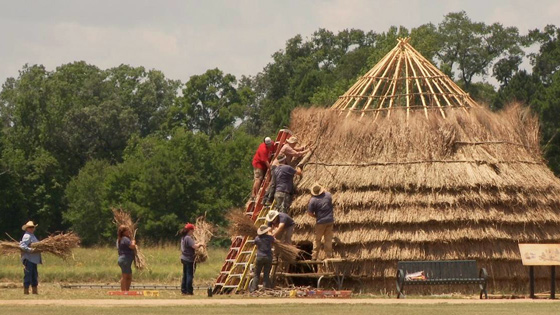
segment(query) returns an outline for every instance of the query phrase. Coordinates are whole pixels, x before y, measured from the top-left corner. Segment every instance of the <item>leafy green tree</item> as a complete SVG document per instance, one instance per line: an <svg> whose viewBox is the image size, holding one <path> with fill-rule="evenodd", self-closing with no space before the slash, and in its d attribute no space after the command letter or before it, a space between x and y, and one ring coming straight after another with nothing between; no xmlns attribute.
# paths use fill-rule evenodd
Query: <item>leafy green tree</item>
<svg viewBox="0 0 560 315"><path fill-rule="evenodd" d="M230 74L225 74L217 68L206 71L203 75L195 75L190 77L183 90L183 98L182 96L174 107L170 110L168 128L178 127L177 126L190 128L188 129L202 132L212 137L234 123L236 119L241 118L244 109L240 102L240 97L235 87L236 81L236 77Z"/></svg>
<svg viewBox="0 0 560 315"><path fill-rule="evenodd" d="M560 28L553 25L547 25L543 31L535 30L530 32L529 37L541 44L538 53L533 53L530 55L533 66L533 72L541 79L544 84L550 84L552 80L552 76L560 69Z"/></svg>
<svg viewBox="0 0 560 315"><path fill-rule="evenodd" d="M77 176L70 181L66 188L66 197L68 201L68 209L63 215L64 220L80 235L83 245L91 245L95 244L106 243L114 238L114 228L111 223L112 215L110 207L106 201L107 190L105 184L109 174L112 170L110 165L107 161L99 160L91 160L86 163Z"/></svg>
<svg viewBox="0 0 560 315"><path fill-rule="evenodd" d="M525 54L521 48L521 39L517 27L505 27L498 23L487 25L481 22L472 22L465 12L448 13L438 27L441 49L437 54L448 74L453 75L453 70L456 66L459 71L459 78L464 84L467 92L471 92L472 81L474 76L485 76L493 62L499 58L506 58L505 62L500 62L496 69L499 73L500 78L505 79L510 76L504 75L503 67L512 63L516 66L517 57L521 57ZM514 73L510 69L508 73Z"/></svg>

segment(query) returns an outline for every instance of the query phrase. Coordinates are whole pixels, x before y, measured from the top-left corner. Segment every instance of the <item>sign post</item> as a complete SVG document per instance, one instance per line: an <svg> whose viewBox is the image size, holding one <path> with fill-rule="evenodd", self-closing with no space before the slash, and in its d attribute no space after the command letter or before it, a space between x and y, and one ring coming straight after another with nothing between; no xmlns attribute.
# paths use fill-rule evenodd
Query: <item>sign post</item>
<svg viewBox="0 0 560 315"><path fill-rule="evenodd" d="M551 270L551 282L550 298L555 300L555 294L556 266L560 264L560 244L518 244L522 260L522 264L529 267L530 289L530 298L535 298L535 285L534 266L550 266Z"/></svg>

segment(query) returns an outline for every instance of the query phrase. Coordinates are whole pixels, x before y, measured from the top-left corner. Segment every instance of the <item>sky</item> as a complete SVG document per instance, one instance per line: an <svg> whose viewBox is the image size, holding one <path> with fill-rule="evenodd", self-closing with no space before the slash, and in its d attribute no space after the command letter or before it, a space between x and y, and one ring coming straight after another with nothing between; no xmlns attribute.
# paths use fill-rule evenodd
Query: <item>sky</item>
<svg viewBox="0 0 560 315"><path fill-rule="evenodd" d="M109 0L84 1L78 0L20 1L0 0L0 84L10 77L16 77L24 64L41 64L51 71L63 64L81 60L104 69L124 64L160 70L169 78L187 81L190 76L204 73L207 69L218 68L237 77L257 74L272 60L271 55L284 47L287 40L300 33L305 38L321 27L335 32L351 28L361 29L365 31L384 32L392 25L413 28L429 22L438 25L447 13L464 10L473 21L490 24L498 22L506 26L517 26L523 35L530 29L541 28L548 24L558 25L560 20L560 0L469 0L465 1L449 0L323 0L265 0L257 1L241 0L235 1L189 0L127 1Z"/></svg>

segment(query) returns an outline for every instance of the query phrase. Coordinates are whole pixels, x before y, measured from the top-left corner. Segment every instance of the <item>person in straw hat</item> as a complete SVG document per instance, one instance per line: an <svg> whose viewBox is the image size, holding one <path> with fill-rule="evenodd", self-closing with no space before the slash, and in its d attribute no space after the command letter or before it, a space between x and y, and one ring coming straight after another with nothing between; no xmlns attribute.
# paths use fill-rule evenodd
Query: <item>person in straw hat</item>
<svg viewBox="0 0 560 315"><path fill-rule="evenodd" d="M252 190L251 198L254 199L258 191L262 181L267 171L270 167L270 159L273 154L275 150L273 140L269 137L265 137L263 141L258 148L253 158L252 164L254 171L254 182Z"/></svg>
<svg viewBox="0 0 560 315"><path fill-rule="evenodd" d="M279 155L277 160L279 161L280 165L277 166L273 173L275 185L274 198L276 209L282 212L286 213L291 205L292 197L294 191L294 187L293 180L295 175L301 175L302 171L301 167L295 168L285 163L287 158L284 154Z"/></svg>
<svg viewBox="0 0 560 315"><path fill-rule="evenodd" d="M196 226L188 222L180 232L181 237L181 254L180 258L183 266L183 275L181 285L181 293L184 295L194 295L193 283L194 277L194 273L196 268L195 259L195 250L204 245L204 244L197 243L194 241L193 234Z"/></svg>
<svg viewBox="0 0 560 315"><path fill-rule="evenodd" d="M37 265L42 263L42 258L40 253L31 248L31 244L38 242L37 238L34 234L35 229L38 225L31 221L29 221L21 227L25 232L19 244L20 249L22 250L21 257L24 268L24 276L23 280L24 290L24 294L29 294L29 288L31 285L33 294L38 294L38 270Z"/></svg>
<svg viewBox="0 0 560 315"><path fill-rule="evenodd" d="M298 138L296 136L292 136L286 140L286 142L279 151L278 156L282 154L286 156L285 164L292 165L294 158L299 158L306 154L311 149L307 149L305 146L297 147L296 146L298 142ZM278 166L280 163L277 158L273 163L274 166Z"/></svg>
<svg viewBox="0 0 560 315"><path fill-rule="evenodd" d="M272 230L272 235L278 240L283 243L290 245L292 244L292 237L295 225L294 221L288 214L276 211L277 210L272 210L267 213L266 218L268 225Z"/></svg>
<svg viewBox="0 0 560 315"><path fill-rule="evenodd" d="M132 232L128 226L124 225L119 225L117 232L118 265L121 269L121 278L120 283L121 287L121 291L125 292L130 290L132 279L132 264L134 260L135 256L134 250L136 249L136 245L135 240L132 240Z"/></svg>
<svg viewBox="0 0 560 315"><path fill-rule="evenodd" d="M332 199L332 195L316 182L311 189L311 194L312 196L309 202L307 213L316 219L315 234L315 239L312 257L313 260L317 260L322 239L324 238L324 247L326 258L332 258L332 251L333 229L334 219Z"/></svg>
<svg viewBox="0 0 560 315"><path fill-rule="evenodd" d="M273 259L272 254L272 247L276 239L270 234L271 228L266 225L261 225L257 231L257 235L254 240L255 245L257 248L257 253L253 278L250 287L250 292L253 292L257 290L260 279L261 270L263 273L263 288L271 288L270 276L270 272L272 268L272 263Z"/></svg>

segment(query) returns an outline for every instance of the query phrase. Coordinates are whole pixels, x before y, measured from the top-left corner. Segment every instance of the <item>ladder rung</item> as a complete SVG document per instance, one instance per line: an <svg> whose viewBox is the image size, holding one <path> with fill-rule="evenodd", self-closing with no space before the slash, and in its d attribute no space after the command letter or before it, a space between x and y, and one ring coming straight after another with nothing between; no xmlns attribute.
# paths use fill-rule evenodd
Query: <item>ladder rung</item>
<svg viewBox="0 0 560 315"><path fill-rule="evenodd" d="M254 240L247 240L246 243L254 243Z"/></svg>
<svg viewBox="0 0 560 315"><path fill-rule="evenodd" d="M226 262L235 262L235 259L226 259Z"/></svg>
<svg viewBox="0 0 560 315"><path fill-rule="evenodd" d="M237 285L225 285L221 288L236 288L239 286Z"/></svg>
<svg viewBox="0 0 560 315"><path fill-rule="evenodd" d="M252 253L252 249L251 251L243 251L239 253L241 254L251 254Z"/></svg>
<svg viewBox="0 0 560 315"><path fill-rule="evenodd" d="M219 273L224 274L228 274L231 272L229 271L222 271Z"/></svg>

